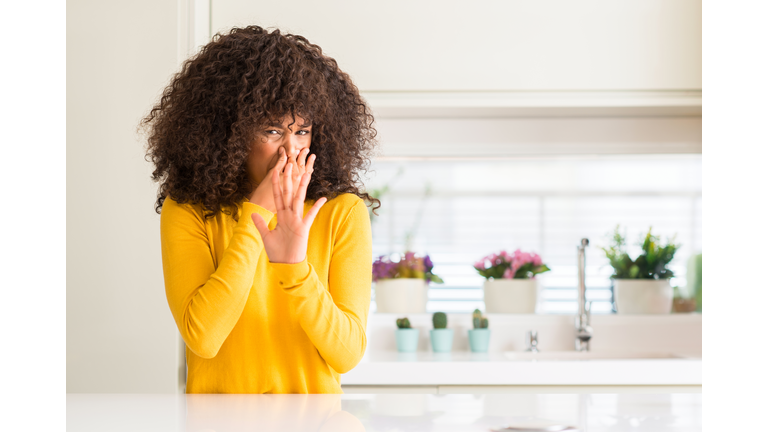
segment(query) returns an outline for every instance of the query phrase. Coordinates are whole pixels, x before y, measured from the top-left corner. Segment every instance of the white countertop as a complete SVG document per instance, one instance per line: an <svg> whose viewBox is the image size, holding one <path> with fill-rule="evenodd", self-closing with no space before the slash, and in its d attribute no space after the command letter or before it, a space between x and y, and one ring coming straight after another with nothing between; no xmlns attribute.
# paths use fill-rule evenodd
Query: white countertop
<svg viewBox="0 0 768 432"><path fill-rule="evenodd" d="M341 385L702 385L702 359L689 357L649 359L607 359L555 361L529 360L511 360L501 353L489 353L485 354L466 352L436 353L428 352L406 353L388 351L367 353L361 362L351 371L341 376Z"/></svg>
<svg viewBox="0 0 768 432"><path fill-rule="evenodd" d="M335 432L420 431L444 432L465 431L487 431L507 425L538 424L558 424L574 426L583 432L631 431L635 432L700 431L702 426L701 394L528 394L442 395L409 394L405 395L382 394L378 395L153 395L131 394L67 394L67 432L177 431L236 432L245 431L331 431Z"/></svg>

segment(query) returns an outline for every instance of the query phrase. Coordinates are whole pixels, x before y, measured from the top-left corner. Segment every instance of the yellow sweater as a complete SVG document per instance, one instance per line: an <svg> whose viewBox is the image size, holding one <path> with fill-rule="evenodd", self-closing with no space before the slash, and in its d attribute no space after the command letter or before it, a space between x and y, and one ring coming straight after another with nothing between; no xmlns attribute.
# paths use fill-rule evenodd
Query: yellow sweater
<svg viewBox="0 0 768 432"><path fill-rule="evenodd" d="M276 215L246 200L238 204L239 221L222 213L206 221L200 205L180 204L169 198L165 200L161 214L161 237L163 266L167 300L178 328L187 346L187 393L342 393L338 374L349 372L360 360L366 348L365 330L370 303L372 242L368 212L363 201L353 194L342 194L323 205L310 230L306 260L296 264L270 264L259 233L250 217L252 213L261 214L272 230L278 221ZM304 209L305 215L314 202L306 201Z"/></svg>

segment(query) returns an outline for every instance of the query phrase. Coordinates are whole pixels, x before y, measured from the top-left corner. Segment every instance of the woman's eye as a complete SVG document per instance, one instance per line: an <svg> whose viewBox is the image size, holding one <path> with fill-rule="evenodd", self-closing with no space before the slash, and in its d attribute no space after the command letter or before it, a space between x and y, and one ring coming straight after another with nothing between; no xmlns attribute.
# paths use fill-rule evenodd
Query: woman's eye
<svg viewBox="0 0 768 432"><path fill-rule="evenodd" d="M306 130L301 130L296 133L299 135L306 135L310 133L310 131Z"/></svg>
<svg viewBox="0 0 768 432"><path fill-rule="evenodd" d="M274 135L279 134L279 131L275 130L268 130L267 129L266 134L270 135Z"/></svg>

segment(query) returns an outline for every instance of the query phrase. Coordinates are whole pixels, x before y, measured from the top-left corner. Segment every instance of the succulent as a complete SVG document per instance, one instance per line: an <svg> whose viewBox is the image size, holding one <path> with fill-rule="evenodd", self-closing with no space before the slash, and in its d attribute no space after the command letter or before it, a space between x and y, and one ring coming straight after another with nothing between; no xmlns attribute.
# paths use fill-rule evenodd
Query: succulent
<svg viewBox="0 0 768 432"><path fill-rule="evenodd" d="M437 312L433 314L433 325L435 329L445 329L447 326L447 316L445 313L441 312Z"/></svg>
<svg viewBox="0 0 768 432"><path fill-rule="evenodd" d="M481 312L479 309L475 309L475 310L472 315L473 325L474 329L481 329L488 328L488 319L483 317Z"/></svg>
<svg viewBox="0 0 768 432"><path fill-rule="evenodd" d="M397 327L400 329L410 329L411 325L409 319L406 317L402 318L400 318L396 320Z"/></svg>

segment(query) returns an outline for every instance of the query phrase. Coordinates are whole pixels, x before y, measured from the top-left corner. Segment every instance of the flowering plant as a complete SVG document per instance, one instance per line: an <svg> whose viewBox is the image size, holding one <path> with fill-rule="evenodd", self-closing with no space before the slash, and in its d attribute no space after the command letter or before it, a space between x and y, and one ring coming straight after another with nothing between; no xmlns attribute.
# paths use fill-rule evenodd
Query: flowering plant
<svg viewBox="0 0 768 432"><path fill-rule="evenodd" d="M542 263L541 257L535 253L527 253L517 249L512 255L504 251L491 254L477 261L474 265L479 274L487 279L528 279L533 278L538 274L550 271L548 267Z"/></svg>
<svg viewBox="0 0 768 432"><path fill-rule="evenodd" d="M379 256L373 264L373 281L377 281L381 279L406 278L418 278L437 283L443 283L443 279L432 273L433 264L429 256L419 257L413 252L407 252L402 256L398 255L399 261L392 261L389 256L385 255Z"/></svg>

